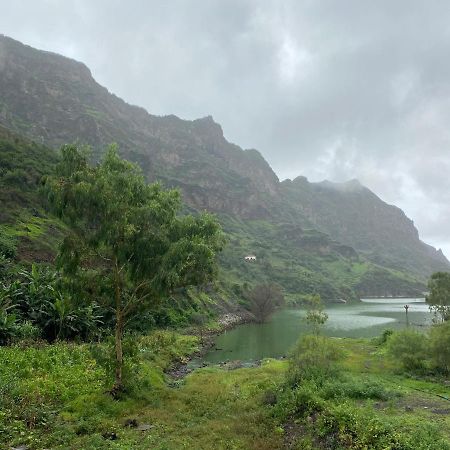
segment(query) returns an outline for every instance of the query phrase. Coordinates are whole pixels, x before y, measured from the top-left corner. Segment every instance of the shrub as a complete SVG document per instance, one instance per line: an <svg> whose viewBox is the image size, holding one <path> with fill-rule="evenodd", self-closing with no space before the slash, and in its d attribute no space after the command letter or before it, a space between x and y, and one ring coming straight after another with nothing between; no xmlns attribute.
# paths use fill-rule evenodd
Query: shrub
<svg viewBox="0 0 450 450"><path fill-rule="evenodd" d="M404 369L413 371L422 370L425 368L429 345L427 336L413 329L405 329L395 333L389 338L387 343L388 353L399 362Z"/></svg>
<svg viewBox="0 0 450 450"><path fill-rule="evenodd" d="M304 418L313 413L316 413L323 410L325 403L321 397L318 389L314 382L306 381L303 384L293 389L289 388L280 394L274 409L274 415L282 421L295 417L296 418Z"/></svg>
<svg viewBox="0 0 450 450"><path fill-rule="evenodd" d="M446 322L432 327L430 333L430 352L433 364L436 368L438 370L446 374L450 373L450 322Z"/></svg>
<svg viewBox="0 0 450 450"><path fill-rule="evenodd" d="M447 441L441 437L437 427L430 424L425 424L421 421L410 424L402 422L398 422L394 419L386 419L377 415L371 408L361 408L344 401L338 404L332 404L323 411L315 424L319 437L331 439L330 448L363 449L383 450L387 449L410 450L442 450L450 448Z"/></svg>
<svg viewBox="0 0 450 450"><path fill-rule="evenodd" d="M395 332L391 329L385 329L380 336L373 338L373 341L375 345L381 345L386 344L389 338Z"/></svg>
<svg viewBox="0 0 450 450"><path fill-rule="evenodd" d="M8 235L0 226L0 254L7 258L15 258L17 251L17 240L15 237Z"/></svg>
<svg viewBox="0 0 450 450"><path fill-rule="evenodd" d="M335 379L327 381L322 388L322 395L324 399L342 398L361 399L372 399L386 401L394 395L399 395L387 390L380 382L376 382L369 380L363 380L348 376L343 379Z"/></svg>
<svg viewBox="0 0 450 450"><path fill-rule="evenodd" d="M41 332L40 328L30 322L30 321L26 320L17 324L15 332L15 336L17 340L26 341L35 341L41 337Z"/></svg>
<svg viewBox="0 0 450 450"><path fill-rule="evenodd" d="M13 314L8 314L7 312L0 310L0 346L8 344L16 337L17 325L17 317Z"/></svg>
<svg viewBox="0 0 450 450"><path fill-rule="evenodd" d="M336 342L329 338L318 335L306 335L299 340L291 355L290 364L287 376L291 386L297 385L303 380L315 380L319 382L334 374L336 374L339 370L337 363L343 359L343 352Z"/></svg>

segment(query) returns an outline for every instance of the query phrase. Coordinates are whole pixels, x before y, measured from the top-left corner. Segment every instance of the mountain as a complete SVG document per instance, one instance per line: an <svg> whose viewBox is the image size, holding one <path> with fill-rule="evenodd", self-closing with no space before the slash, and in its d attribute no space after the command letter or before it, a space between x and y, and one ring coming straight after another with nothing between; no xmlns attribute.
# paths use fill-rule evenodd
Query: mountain
<svg viewBox="0 0 450 450"><path fill-rule="evenodd" d="M327 181L312 184L304 177L298 177L292 181L288 180L281 183L283 196L296 210L301 218L316 228L328 234L337 240L354 248L372 262L399 270L407 269L419 276L426 275L438 270L448 270L449 264L443 253L422 242L413 222L398 207L386 204L375 194L355 180L344 183L334 183Z"/></svg>
<svg viewBox="0 0 450 450"><path fill-rule="evenodd" d="M88 68L83 64L56 54L37 50L4 36L0 36L0 124L17 133L48 147L56 148L65 143L78 141L92 146L95 158L99 158L106 145L116 141L123 156L140 164L149 181L160 180L167 186L180 188L187 203L194 210L208 209L218 214L230 238L230 243L221 258L227 283L237 286L271 277L292 293L320 290L328 299L341 296L416 293L423 289L426 277L435 270L449 269L449 263L441 253L420 241L416 228L400 209L386 204L373 193L355 181L342 184L309 182L303 177L281 182L258 150L244 150L226 140L221 127L210 117L189 121L173 116L160 117L149 114L142 108L128 104L97 83ZM243 256L248 253L257 254L257 263L253 265L243 262Z"/></svg>

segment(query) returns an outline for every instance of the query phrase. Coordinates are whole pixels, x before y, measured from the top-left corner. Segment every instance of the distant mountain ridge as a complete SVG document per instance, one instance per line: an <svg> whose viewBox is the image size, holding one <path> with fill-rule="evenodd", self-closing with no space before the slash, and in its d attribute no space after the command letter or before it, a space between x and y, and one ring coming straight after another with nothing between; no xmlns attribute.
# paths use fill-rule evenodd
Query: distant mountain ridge
<svg viewBox="0 0 450 450"><path fill-rule="evenodd" d="M327 233L335 239L356 249L370 260L378 264L398 269L406 269L415 273L428 273L435 270L444 270L449 264L443 253L422 242L412 220L408 218L400 208L386 203L375 194L355 180L344 183L333 183L328 181L317 183L309 183L305 177L299 177L292 181L288 180L281 183L283 187L283 194L297 210L300 216L304 217L317 229Z"/></svg>
<svg viewBox="0 0 450 450"><path fill-rule="evenodd" d="M179 187L189 205L196 210L206 209L239 221L266 221L277 226L292 224L291 231L298 225L302 229L315 229L330 236L332 240L354 249L364 258L379 266L413 275L422 282L435 270L449 270L450 264L442 253L420 241L417 230L411 220L398 208L387 204L355 180L342 184L326 182L310 183L304 176L281 182L258 150L245 150L225 140L221 126L210 117L189 121L173 116L160 117L149 114L142 108L128 104L97 83L88 68L83 64L53 53L36 50L8 37L0 36L0 124L39 143L55 148L64 143L78 141L91 145L98 158L104 146L116 141L123 156L139 164L150 181L162 180L165 185Z"/></svg>

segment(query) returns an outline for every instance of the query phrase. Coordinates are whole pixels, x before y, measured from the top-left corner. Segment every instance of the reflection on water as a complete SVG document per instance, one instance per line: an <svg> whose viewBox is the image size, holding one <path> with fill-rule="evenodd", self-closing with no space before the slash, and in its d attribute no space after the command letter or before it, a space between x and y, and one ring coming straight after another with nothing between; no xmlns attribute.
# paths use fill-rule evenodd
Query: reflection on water
<svg viewBox="0 0 450 450"><path fill-rule="evenodd" d="M217 350L210 351L203 359L208 362L219 362L229 360L253 360L268 357L279 357L285 355L294 344L300 335L308 333L310 329L303 319L307 311L301 309L284 309L275 313L270 321L262 325L254 324L244 324L217 337L216 342ZM408 318L410 325L420 328L430 324L432 316L429 311L424 299L382 299L365 299L360 303L354 305L338 304L330 306L326 309L329 318L324 328L324 334L337 337L373 337L379 335L387 328L394 329L404 328L406 324L405 304L409 304Z"/></svg>

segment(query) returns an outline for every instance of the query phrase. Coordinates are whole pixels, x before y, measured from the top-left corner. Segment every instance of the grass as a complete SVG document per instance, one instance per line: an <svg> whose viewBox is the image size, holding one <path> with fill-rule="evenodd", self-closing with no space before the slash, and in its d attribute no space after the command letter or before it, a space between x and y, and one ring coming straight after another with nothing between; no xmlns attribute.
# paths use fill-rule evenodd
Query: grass
<svg viewBox="0 0 450 450"><path fill-rule="evenodd" d="M267 361L262 366L251 371L244 369L225 371L215 368L199 369L180 383L170 386L165 383L163 371L172 361L182 359L196 348L197 338L167 332L156 332L139 340L139 361L141 365L128 394L118 402L106 393L108 373L92 356L87 345L80 345L61 343L39 347L22 348L16 347L0 348L1 367L0 371L1 387L0 442L6 446L27 444L31 449L56 448L72 449L143 448L168 449L192 448L201 449L274 449L279 448L281 436L274 420L262 406L262 394L269 388L273 388L283 375L285 362ZM150 430L144 432L123 426L130 417L142 424L151 424ZM103 436L114 436L118 439L111 440Z"/></svg>
<svg viewBox="0 0 450 450"><path fill-rule="evenodd" d="M136 350L128 368L130 382L128 392L119 402L106 393L111 380L109 370L88 344L62 344L0 348L0 448L26 444L31 449L120 449L149 448L162 450L183 449L280 449L288 439L289 407L281 401L286 370L288 365L287 361L265 360L260 367L231 370L214 367L198 369L181 381L168 383L164 371L175 361L182 361L197 348L197 338L167 331L157 331L135 339ZM364 448L360 442L372 442L377 432L399 434L396 438L405 440L408 433L415 437L418 432L425 443L432 433L436 442L450 442L450 418L448 402L434 394L447 394L448 388L438 379L415 379L398 373L395 362L389 360L373 341L362 339L336 339L337 344L346 352L341 376L327 381L320 392L306 383L304 395L322 405L321 413L312 419L298 417L291 426L296 427L295 448L318 448L339 430L355 429L357 433L345 448ZM149 426L144 432L124 424L131 419ZM278 399L278 403L271 407L265 400L270 393ZM283 409L285 415L275 414L277 408Z"/></svg>
<svg viewBox="0 0 450 450"><path fill-rule="evenodd" d="M395 361L387 357L383 346L379 346L373 341L362 339L333 339L337 346L346 352L340 368L330 377L323 379L304 379L298 387L284 391L276 411L281 423L288 424L287 433L294 448L399 449L441 450L450 448L450 403L437 395L448 395L448 388L441 378L414 378L407 374L399 372L400 368Z"/></svg>

